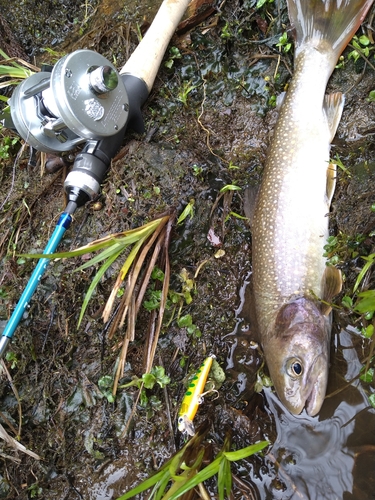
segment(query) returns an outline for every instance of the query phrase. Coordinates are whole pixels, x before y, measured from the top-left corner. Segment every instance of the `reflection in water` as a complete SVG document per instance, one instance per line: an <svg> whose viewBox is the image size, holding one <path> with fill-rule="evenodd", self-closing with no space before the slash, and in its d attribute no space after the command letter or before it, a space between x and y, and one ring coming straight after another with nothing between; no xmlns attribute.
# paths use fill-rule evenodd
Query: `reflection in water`
<svg viewBox="0 0 375 500"><path fill-rule="evenodd" d="M375 410L370 407L360 381L357 381L333 397L326 400L318 417L310 417L304 412L299 416L293 416L285 409L271 390L265 390L267 402L276 420L277 439L268 455L268 470L258 482L253 478L259 489L260 499L307 499L311 500L374 499L374 470L368 465L370 460L365 460L363 466L355 467L357 458L369 452L374 454L375 442ZM344 360L348 363L344 379L348 381L357 375L361 367L356 351L352 345L351 335L343 330L338 337ZM365 485L365 489L358 487L359 484ZM274 473L275 467L278 472L276 478ZM340 385L345 385L343 380Z"/></svg>

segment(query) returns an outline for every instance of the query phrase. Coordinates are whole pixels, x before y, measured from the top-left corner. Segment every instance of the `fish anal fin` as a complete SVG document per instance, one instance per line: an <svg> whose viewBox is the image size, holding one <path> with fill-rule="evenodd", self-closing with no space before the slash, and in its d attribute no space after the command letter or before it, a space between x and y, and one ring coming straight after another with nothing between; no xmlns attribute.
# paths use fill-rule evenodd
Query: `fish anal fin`
<svg viewBox="0 0 375 500"><path fill-rule="evenodd" d="M321 311L324 315L328 315L331 311L332 308L329 304L336 295L341 292L342 286L342 276L340 270L333 266L327 266L323 274L322 281L322 297L323 303L321 303Z"/></svg>
<svg viewBox="0 0 375 500"><path fill-rule="evenodd" d="M335 190L337 174L337 169L336 164L332 163L329 163L327 170L327 171L326 194L328 207L330 204Z"/></svg>
<svg viewBox="0 0 375 500"><path fill-rule="evenodd" d="M345 101L344 95L340 92L336 92L331 94L326 95L324 99L323 108L326 115L328 125L330 134L330 142L332 142L337 130L339 123L341 119L343 109Z"/></svg>

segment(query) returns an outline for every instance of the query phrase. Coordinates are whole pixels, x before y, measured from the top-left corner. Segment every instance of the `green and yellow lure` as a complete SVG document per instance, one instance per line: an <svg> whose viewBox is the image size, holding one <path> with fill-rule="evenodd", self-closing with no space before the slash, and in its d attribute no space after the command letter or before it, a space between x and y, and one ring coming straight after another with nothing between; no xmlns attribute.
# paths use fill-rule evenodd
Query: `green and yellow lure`
<svg viewBox="0 0 375 500"><path fill-rule="evenodd" d="M209 355L204 361L191 381L183 399L178 415L178 428L180 432L185 432L192 437L195 433L193 422L195 416L199 405L203 402L204 390L213 360L217 357L214 355Z"/></svg>

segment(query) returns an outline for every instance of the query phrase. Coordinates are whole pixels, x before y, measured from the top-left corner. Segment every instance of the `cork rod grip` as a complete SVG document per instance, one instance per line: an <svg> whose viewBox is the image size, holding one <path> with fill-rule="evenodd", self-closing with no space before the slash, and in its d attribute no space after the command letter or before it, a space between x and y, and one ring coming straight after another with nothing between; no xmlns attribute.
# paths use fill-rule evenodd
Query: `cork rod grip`
<svg viewBox="0 0 375 500"><path fill-rule="evenodd" d="M165 52L168 45L186 9L191 0L164 0L146 34L121 70L119 74L130 74L144 80L149 92L152 87Z"/></svg>

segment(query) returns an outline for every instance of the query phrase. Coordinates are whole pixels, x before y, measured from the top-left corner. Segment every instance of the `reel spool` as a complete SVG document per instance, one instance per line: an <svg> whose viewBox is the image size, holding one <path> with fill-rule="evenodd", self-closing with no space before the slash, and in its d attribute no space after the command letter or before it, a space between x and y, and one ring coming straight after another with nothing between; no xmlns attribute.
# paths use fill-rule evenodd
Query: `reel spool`
<svg viewBox="0 0 375 500"><path fill-rule="evenodd" d="M90 50L78 50L58 60L51 73L43 71L30 76L15 89L9 102L13 124L21 137L35 149L49 153L65 152L71 150L77 145L88 140L100 140L114 135L126 126L129 114L129 98L122 79L113 65L102 55Z"/></svg>

